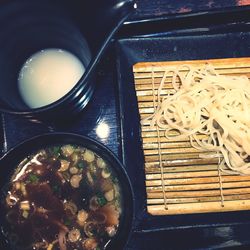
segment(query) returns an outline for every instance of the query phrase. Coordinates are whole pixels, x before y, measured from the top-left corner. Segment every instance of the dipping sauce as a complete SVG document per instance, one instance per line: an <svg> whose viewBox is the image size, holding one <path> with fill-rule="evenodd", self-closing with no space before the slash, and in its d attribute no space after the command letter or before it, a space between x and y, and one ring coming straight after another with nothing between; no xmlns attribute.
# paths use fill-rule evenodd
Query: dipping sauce
<svg viewBox="0 0 250 250"><path fill-rule="evenodd" d="M56 145L41 150L24 159L18 166L9 183L5 188L3 201L1 205L1 214L5 216L3 219L5 222L2 230L12 249L24 249L71 250L75 249L88 250L99 250L104 249L106 244L116 235L119 225L122 212L122 200L118 178L111 168L108 162L91 150L83 147L72 145Z"/></svg>
<svg viewBox="0 0 250 250"><path fill-rule="evenodd" d="M38 52L29 57L22 67L19 73L18 82L18 86L20 94L25 104L31 108L38 108L43 106L48 105L58 100L70 91L76 84L84 73L85 72L85 68L80 60L76 56L69 52L64 50L58 49L46 49Z"/></svg>

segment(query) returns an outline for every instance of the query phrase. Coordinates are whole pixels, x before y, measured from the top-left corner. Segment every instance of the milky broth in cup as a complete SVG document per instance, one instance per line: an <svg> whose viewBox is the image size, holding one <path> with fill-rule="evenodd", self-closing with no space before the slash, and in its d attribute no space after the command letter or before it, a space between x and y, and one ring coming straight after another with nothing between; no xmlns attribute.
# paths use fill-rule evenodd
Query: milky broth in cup
<svg viewBox="0 0 250 250"><path fill-rule="evenodd" d="M76 56L66 50L50 48L52 49L45 49L38 52L29 57L23 65L19 73L18 84L19 91L22 98L26 105L31 108L39 108L50 104L58 100L69 92L77 83L85 72L85 68L81 61Z"/></svg>

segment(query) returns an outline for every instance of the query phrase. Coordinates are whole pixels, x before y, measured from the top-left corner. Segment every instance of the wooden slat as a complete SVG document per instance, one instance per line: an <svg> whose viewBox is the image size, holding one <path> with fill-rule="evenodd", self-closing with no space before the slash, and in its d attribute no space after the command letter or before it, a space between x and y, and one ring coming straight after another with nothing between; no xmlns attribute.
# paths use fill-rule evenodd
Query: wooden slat
<svg viewBox="0 0 250 250"><path fill-rule="evenodd" d="M177 204L190 203L194 203L209 202L216 201L220 203L221 203L220 193L218 196L207 196L186 198L180 198L174 197L176 198L170 198L167 200L167 204ZM239 194L235 195L230 195L224 196L224 202L229 201L240 200L244 200L249 199L250 201L250 194ZM147 202L150 205L155 205L162 204L164 203L164 199L148 199Z"/></svg>
<svg viewBox="0 0 250 250"><path fill-rule="evenodd" d="M210 157L206 158L200 158L202 152L192 147L189 138L175 138L176 132L172 131L173 139L167 139L161 129L157 132L156 128L150 126L150 121L145 121L141 127L142 147L144 152L145 166L145 180L147 196L147 211L153 215L169 215L174 214L197 213L219 212L241 210L246 210L250 209L250 176L231 175L218 171L218 165L219 159L211 152L204 152ZM157 90L166 69L170 67L174 67L186 64L196 67L200 67L206 63L211 63L215 68L219 74L239 76L240 75L245 75L250 78L250 58L230 58L226 59L220 59L188 61L159 62L139 63L133 66L136 93L137 97L139 112L142 120L154 112L154 105L157 105ZM166 78L161 96L174 93L171 83L171 73L169 73ZM155 91L152 90L152 74L154 78ZM160 166L159 159L159 153L161 153L162 166ZM206 139L205 135L198 135L199 139ZM184 68L181 73L186 74ZM164 200L164 192L166 196Z"/></svg>
<svg viewBox="0 0 250 250"><path fill-rule="evenodd" d="M217 175L206 177L208 176L202 177L204 176L196 176L194 175L189 177L181 176L183 178L165 178L165 182L164 180L165 185L184 185L195 184L200 183L198 184L213 183L218 183L219 181L218 173L217 171ZM250 176L241 176L239 180L238 176L234 176L230 175L232 176L221 176L222 185L223 187L225 183L230 182L249 181L250 181ZM156 186L161 185L161 180L159 175L156 177L159 177L157 180L155 176L154 180L146 180L147 186ZM180 177L180 175L175 174L176 177ZM166 174L163 176L166 177Z"/></svg>
<svg viewBox="0 0 250 250"><path fill-rule="evenodd" d="M164 209L164 205L150 205L146 208L148 208L148 212L153 215L163 215L184 214L204 213L215 212L221 212L232 211L245 210L249 210L250 208L250 201L249 199L247 200L242 200L228 201L224 202L224 206L222 206L220 202L217 201L213 202L202 202L193 204L193 203L172 204L168 204L168 209Z"/></svg>
<svg viewBox="0 0 250 250"><path fill-rule="evenodd" d="M163 178L168 180L171 179L188 178L205 177L214 176L218 176L218 171L216 170L211 170L209 171L196 171L188 172L170 173L165 173L163 174ZM161 174L159 173L152 173L150 174L146 174L146 180L160 180L161 178Z"/></svg>
<svg viewBox="0 0 250 250"><path fill-rule="evenodd" d="M156 62L141 62L134 65L133 70L134 72L138 72L151 71L153 67L155 71L159 70L160 72L165 67L183 65L185 64L198 66L202 66L206 63L210 63L213 64L216 69L223 68L235 69L236 68L243 68L250 67L250 64L249 57L243 57L241 58L232 58L218 59L198 60L194 60L176 61Z"/></svg>
<svg viewBox="0 0 250 250"><path fill-rule="evenodd" d="M214 197L220 196L220 190L216 190L218 189L214 190L202 190L185 192L177 191L168 191L167 194L167 198L169 199L179 197L203 197L216 196ZM223 192L224 196L237 195L246 194L250 194L250 188L235 188L233 189L227 189L223 190ZM162 199L163 201L163 193L161 192L156 192L152 193L148 193L148 200L153 199Z"/></svg>
<svg viewBox="0 0 250 250"><path fill-rule="evenodd" d="M143 74L142 72L142 74L143 78L139 78L135 79L136 86L135 87L137 91L144 90L152 90L151 82L152 78L152 74L150 73L146 79ZM155 87L158 88L161 81L163 74L163 70L160 76L159 74L159 77L156 77L154 73L154 79ZM250 77L250 69L246 69L246 71L241 73L230 73L227 75L234 76L239 76L243 74L249 77ZM167 77L166 78L164 87L167 89L171 89L172 87L170 83L171 83L171 76ZM223 72L217 71L221 74ZM178 78L176 82L178 83Z"/></svg>
<svg viewBox="0 0 250 250"><path fill-rule="evenodd" d="M248 75L250 73L245 73L250 71L250 69L248 68L238 68L236 69L228 69L218 70L217 68L217 72L224 75L237 76L244 74L244 75ZM152 74L151 71L147 72L147 71L145 72L140 74L136 73L134 74L135 80L136 82L139 79L148 79L152 78ZM164 71L157 73L154 73L154 77L159 78L163 77ZM167 83L170 82L171 78L171 74L170 73L166 80ZM183 71L183 73L184 75L186 71ZM235 72L237 69L237 73Z"/></svg>
<svg viewBox="0 0 250 250"><path fill-rule="evenodd" d="M215 183L205 183L197 184L181 185L183 184L177 185L165 185L165 191L184 191L201 190L220 189L220 185L219 181ZM246 187L250 187L250 182L248 181L241 181L237 182L223 183L223 189L226 188L235 188ZM162 186L157 186L151 187L153 186L147 186L146 188L147 192L158 192L163 190Z"/></svg>
<svg viewBox="0 0 250 250"><path fill-rule="evenodd" d="M162 161L171 160L183 160L194 159L198 160L200 157L201 152L185 152L184 150L181 152L165 154L162 154ZM146 162L154 162L158 160L159 158L158 154L152 155L146 155L145 153L144 157ZM206 162L211 162L209 161L214 159L206 159ZM217 161L218 163L218 160Z"/></svg>
<svg viewBox="0 0 250 250"><path fill-rule="evenodd" d="M217 170L218 168L217 163L218 165L218 159L204 159L200 158L198 159L192 159L178 160L164 161L163 164L162 169L163 167L163 172L173 173L177 172L204 171ZM147 162L145 163L145 167L146 173L159 173L160 171L159 161L154 161L156 162Z"/></svg>

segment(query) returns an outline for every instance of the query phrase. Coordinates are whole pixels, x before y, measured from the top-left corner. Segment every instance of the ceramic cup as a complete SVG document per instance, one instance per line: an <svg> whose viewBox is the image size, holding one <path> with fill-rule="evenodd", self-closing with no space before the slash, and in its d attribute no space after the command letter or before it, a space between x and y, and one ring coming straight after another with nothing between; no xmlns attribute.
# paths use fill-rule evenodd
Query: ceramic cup
<svg viewBox="0 0 250 250"><path fill-rule="evenodd" d="M43 120L63 119L80 111L84 108L92 96L94 88L94 82L92 78L86 79L83 75L77 84L67 94L57 101L49 105L34 109L29 108L23 101L18 89L18 76L21 68L24 63L30 56L39 51L49 48L58 48L72 53L79 59L85 68L87 68L92 58L88 44L77 24L71 17L67 10L59 4L53 4L48 1L13 1L13 2L2 5L0 11L0 107L0 111L15 114L19 114L29 118L35 118Z"/></svg>

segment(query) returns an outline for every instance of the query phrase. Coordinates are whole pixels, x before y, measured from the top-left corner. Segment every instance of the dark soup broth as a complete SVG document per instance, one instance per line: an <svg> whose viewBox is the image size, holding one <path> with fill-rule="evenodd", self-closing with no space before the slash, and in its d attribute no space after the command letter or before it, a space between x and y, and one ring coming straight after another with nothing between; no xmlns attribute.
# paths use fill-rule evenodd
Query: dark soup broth
<svg viewBox="0 0 250 250"><path fill-rule="evenodd" d="M24 159L18 166L9 183L3 190L4 199L2 199L1 212L4 216L4 225L2 230L8 242L12 249L21 249L72 250L76 249L89 250L94 250L105 249L105 245L116 235L119 225L122 212L120 186L116 175L112 170L108 162L91 150L80 146L70 145L56 145L41 150Z"/></svg>

